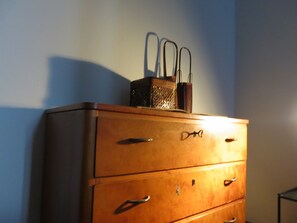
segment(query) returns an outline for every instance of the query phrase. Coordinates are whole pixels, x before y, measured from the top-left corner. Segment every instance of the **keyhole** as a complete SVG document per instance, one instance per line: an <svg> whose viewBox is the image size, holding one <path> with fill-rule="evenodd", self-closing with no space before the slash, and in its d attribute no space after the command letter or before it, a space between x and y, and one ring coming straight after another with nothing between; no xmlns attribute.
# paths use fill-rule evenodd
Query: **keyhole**
<svg viewBox="0 0 297 223"><path fill-rule="evenodd" d="M179 196L181 192L181 190L180 186L177 185L176 188L176 194Z"/></svg>

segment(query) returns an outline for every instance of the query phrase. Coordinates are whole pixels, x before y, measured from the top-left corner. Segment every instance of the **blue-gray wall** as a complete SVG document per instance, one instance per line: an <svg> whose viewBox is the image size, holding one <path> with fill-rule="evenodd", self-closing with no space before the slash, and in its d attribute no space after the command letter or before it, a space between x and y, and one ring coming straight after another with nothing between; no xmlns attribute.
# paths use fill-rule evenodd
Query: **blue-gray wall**
<svg viewBox="0 0 297 223"><path fill-rule="evenodd" d="M42 117L44 110L50 107L85 101L127 105L129 101L129 81L141 78L144 72L144 58L145 38L148 32L156 32L160 37L166 37L176 41L179 46L186 46L192 50L194 82L194 112L234 116L235 23L234 0L152 0L148 1L126 0L0 0L0 7L0 128L0 222L14 223L21 222L39 223L42 174L44 121ZM153 67L153 53L156 49L151 40L149 55L149 70Z"/></svg>
<svg viewBox="0 0 297 223"><path fill-rule="evenodd" d="M297 0L249 0L247 1L236 1L236 89L235 114L250 119L249 134L247 180L247 214L249 221L257 223L277 223L277 193L297 186L297 139L296 135L297 127L297 38ZM290 201L283 201L282 208L282 222L289 223L295 223L297 218L297 204Z"/></svg>

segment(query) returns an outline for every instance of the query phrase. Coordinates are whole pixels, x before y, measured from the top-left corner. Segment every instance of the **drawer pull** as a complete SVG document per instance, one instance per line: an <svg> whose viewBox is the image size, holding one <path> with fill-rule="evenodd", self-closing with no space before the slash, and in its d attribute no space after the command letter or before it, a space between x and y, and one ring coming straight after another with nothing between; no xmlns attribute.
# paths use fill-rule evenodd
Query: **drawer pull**
<svg viewBox="0 0 297 223"><path fill-rule="evenodd" d="M135 207L140 204L148 202L150 200L150 196L146 196L146 197L140 200L127 200L117 208L116 209L114 212L114 214L120 214L129 210Z"/></svg>
<svg viewBox="0 0 297 223"><path fill-rule="evenodd" d="M225 142L230 142L237 141L237 139L235 138L227 138L226 137Z"/></svg>
<svg viewBox="0 0 297 223"><path fill-rule="evenodd" d="M119 141L118 140L118 144L124 145L129 144L140 143L147 142L151 142L154 140L151 138L128 138L130 139L126 139Z"/></svg>
<svg viewBox="0 0 297 223"><path fill-rule="evenodd" d="M237 222L237 218L234 217L233 219L228 221L224 221L224 223L233 223Z"/></svg>
<svg viewBox="0 0 297 223"><path fill-rule="evenodd" d="M225 186L228 186L237 180L237 179L235 176L234 178L225 180L224 183Z"/></svg>
<svg viewBox="0 0 297 223"><path fill-rule="evenodd" d="M203 135L203 130L199 130L198 132L196 131L191 132L193 133L188 133L188 137L192 135L193 135L193 137L199 136L200 137L204 136Z"/></svg>
<svg viewBox="0 0 297 223"><path fill-rule="evenodd" d="M148 202L150 200L150 196L146 196L145 198L138 200L127 200L126 203L135 204L139 204Z"/></svg>
<svg viewBox="0 0 297 223"><path fill-rule="evenodd" d="M151 138L129 138L129 140L128 138L129 142L134 143L149 142L153 141L153 139Z"/></svg>

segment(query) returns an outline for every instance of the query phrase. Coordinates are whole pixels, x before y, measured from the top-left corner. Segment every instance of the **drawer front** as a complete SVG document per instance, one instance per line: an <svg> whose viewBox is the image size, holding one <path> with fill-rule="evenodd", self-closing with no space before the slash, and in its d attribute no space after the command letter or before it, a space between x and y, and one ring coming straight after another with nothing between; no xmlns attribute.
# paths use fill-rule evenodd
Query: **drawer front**
<svg viewBox="0 0 297 223"><path fill-rule="evenodd" d="M246 223L245 218L246 220L245 213L245 199L241 199L243 200L236 201L231 203L202 213L179 221L173 222L176 223Z"/></svg>
<svg viewBox="0 0 297 223"><path fill-rule="evenodd" d="M168 223L203 211L245 197L245 170L246 172L245 162L237 162L230 164L221 164L204 167L187 168L182 170L165 171L153 173L131 175L118 177L98 178L94 190L94 198L93 221L97 223L107 222L112 223L122 223L126 222L141 223ZM147 198L150 197L148 201L142 199ZM236 177L235 181L231 180ZM138 199L138 203L134 202Z"/></svg>
<svg viewBox="0 0 297 223"><path fill-rule="evenodd" d="M195 120L145 116L146 115L133 115L108 112L100 112L99 116L97 130L96 163L95 174L97 177L104 176L109 176L154 171L197 166L202 165L242 160L246 159L246 143L247 128L245 124L236 124L224 121L224 119L216 120ZM145 142L138 142L144 139L151 139L151 141Z"/></svg>

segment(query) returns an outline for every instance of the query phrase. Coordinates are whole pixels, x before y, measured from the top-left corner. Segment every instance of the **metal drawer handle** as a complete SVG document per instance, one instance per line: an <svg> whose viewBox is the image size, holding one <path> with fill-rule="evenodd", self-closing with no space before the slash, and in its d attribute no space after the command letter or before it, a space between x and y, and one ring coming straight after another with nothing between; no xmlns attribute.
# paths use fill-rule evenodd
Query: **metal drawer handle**
<svg viewBox="0 0 297 223"><path fill-rule="evenodd" d="M224 221L224 223L233 223L237 222L237 218L235 216L233 219L228 221Z"/></svg>
<svg viewBox="0 0 297 223"><path fill-rule="evenodd" d="M192 135L193 135L193 137L199 136L200 137L204 136L203 135L203 130L199 130L198 132L196 131L191 132L193 133L188 133L188 137Z"/></svg>
<svg viewBox="0 0 297 223"><path fill-rule="evenodd" d="M146 197L140 200L127 200L117 208L115 209L114 214L120 214L129 210L140 204L148 202L150 200L150 196L146 196Z"/></svg>
<svg viewBox="0 0 297 223"><path fill-rule="evenodd" d="M225 186L228 186L237 180L237 179L235 176L234 178L225 180L224 183Z"/></svg>
<svg viewBox="0 0 297 223"><path fill-rule="evenodd" d="M149 201L151 197L150 196L146 196L145 198L138 200L127 200L126 203L137 204L145 203Z"/></svg>
<svg viewBox="0 0 297 223"><path fill-rule="evenodd" d="M226 137L225 142L230 142L237 141L237 139L235 138L227 138Z"/></svg>
<svg viewBox="0 0 297 223"><path fill-rule="evenodd" d="M153 141L153 139L151 138L129 138L129 140L128 138L129 142L134 143L149 142Z"/></svg>
<svg viewBox="0 0 297 223"><path fill-rule="evenodd" d="M151 138L129 138L127 139L121 140L117 142L118 144L125 145L138 143L149 142L153 141L153 139Z"/></svg>

